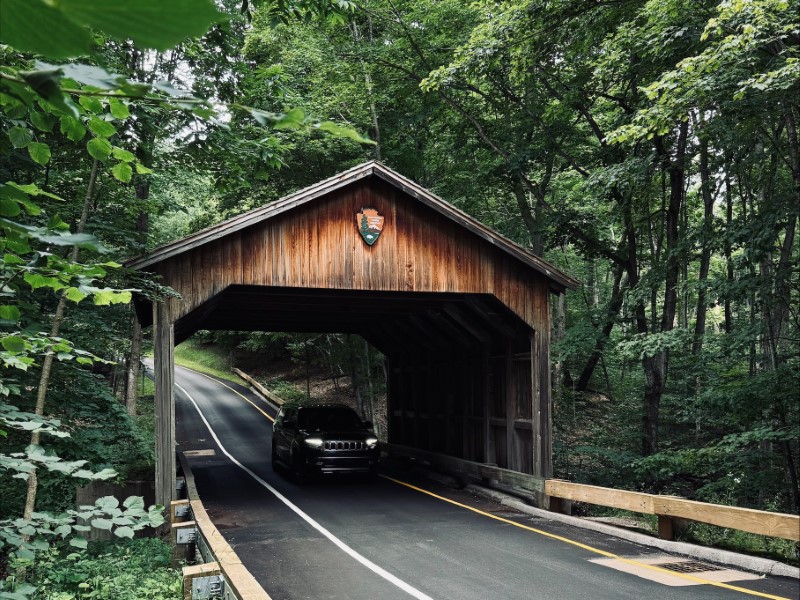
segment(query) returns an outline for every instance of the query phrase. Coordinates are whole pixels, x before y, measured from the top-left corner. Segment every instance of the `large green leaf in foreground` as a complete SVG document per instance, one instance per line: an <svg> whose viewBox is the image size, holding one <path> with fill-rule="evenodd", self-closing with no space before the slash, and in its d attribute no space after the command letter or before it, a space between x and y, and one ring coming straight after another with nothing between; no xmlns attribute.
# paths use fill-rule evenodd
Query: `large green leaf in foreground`
<svg viewBox="0 0 800 600"><path fill-rule="evenodd" d="M92 40L89 28L119 39L132 39L142 47L166 50L187 38L203 35L213 23L224 18L210 0L63 0L54 6L39 0L4 0L0 17L0 41L17 49L54 58L62 58L90 54Z"/></svg>

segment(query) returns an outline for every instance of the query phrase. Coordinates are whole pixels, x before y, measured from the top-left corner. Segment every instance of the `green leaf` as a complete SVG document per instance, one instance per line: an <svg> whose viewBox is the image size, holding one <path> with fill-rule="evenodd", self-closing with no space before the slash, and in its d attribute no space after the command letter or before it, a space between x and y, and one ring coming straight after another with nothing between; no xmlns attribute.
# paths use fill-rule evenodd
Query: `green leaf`
<svg viewBox="0 0 800 600"><path fill-rule="evenodd" d="M123 506L128 509L144 509L144 501L143 497L139 496L131 496L126 498L123 502Z"/></svg>
<svg viewBox="0 0 800 600"><path fill-rule="evenodd" d="M87 144L87 149L90 155L97 160L104 161L109 157L112 151L112 146L110 142L103 138L92 138Z"/></svg>
<svg viewBox="0 0 800 600"><path fill-rule="evenodd" d="M275 129L293 129L302 125L306 117L305 111L301 108L295 107L288 111L272 124Z"/></svg>
<svg viewBox="0 0 800 600"><path fill-rule="evenodd" d="M100 289L93 292L93 301L95 305L100 305L104 306L114 304L126 304L130 302L132 298L131 292L127 291L120 291L110 288L106 289Z"/></svg>
<svg viewBox="0 0 800 600"><path fill-rule="evenodd" d="M325 131L337 137L341 137L351 139L359 143L376 145L374 141L368 138L363 136L359 133L355 129L339 125L331 121L325 121L318 124L317 128L323 131Z"/></svg>
<svg viewBox="0 0 800 600"><path fill-rule="evenodd" d="M119 147L114 146L112 149L112 156L117 159L124 162L132 162L135 158L134 154L126 150Z"/></svg>
<svg viewBox="0 0 800 600"><path fill-rule="evenodd" d="M101 101L97 98L93 96L80 96L79 101L80 105L88 111L95 114L99 114L103 112L103 105Z"/></svg>
<svg viewBox="0 0 800 600"><path fill-rule="evenodd" d="M69 140L76 142L80 141L86 135L86 129L78 118L66 115L63 115L60 120L60 127L61 133L65 134Z"/></svg>
<svg viewBox="0 0 800 600"><path fill-rule="evenodd" d="M62 12L49 3L38 0L3 0L0 16L0 41L21 51L30 52L56 58L78 56L89 54L92 42L89 32L79 25L65 18Z"/></svg>
<svg viewBox="0 0 800 600"><path fill-rule="evenodd" d="M0 215L4 217L14 217L20 214L21 210L18 202L7 198L0 198Z"/></svg>
<svg viewBox="0 0 800 600"><path fill-rule="evenodd" d="M44 132L51 132L55 123L55 119L49 115L36 111L30 113L31 121L36 128Z"/></svg>
<svg viewBox="0 0 800 600"><path fill-rule="evenodd" d="M10 352L23 352L26 347L25 342L23 338L18 336L6 336L0 340L0 345L6 350Z"/></svg>
<svg viewBox="0 0 800 600"><path fill-rule="evenodd" d="M134 530L130 527L126 526L122 526L114 529L114 534L119 537L129 538L132 539L134 535Z"/></svg>
<svg viewBox="0 0 800 600"><path fill-rule="evenodd" d="M9 129L8 134L10 141L15 148L22 148L27 147L29 143L33 140L33 136L29 129L19 126L15 126Z"/></svg>
<svg viewBox="0 0 800 600"><path fill-rule="evenodd" d="M104 511L108 511L119 507L119 500L112 496L103 496L95 501L95 506L100 509Z"/></svg>
<svg viewBox="0 0 800 600"><path fill-rule="evenodd" d="M69 540L69 544L74 547L85 549L87 548L88 544L86 539L81 537L74 537Z"/></svg>
<svg viewBox="0 0 800 600"><path fill-rule="evenodd" d="M116 128L111 123L94 116L89 119L88 124L89 129L98 137L107 138L113 135L117 132Z"/></svg>
<svg viewBox="0 0 800 600"><path fill-rule="evenodd" d="M111 530L112 526L111 520L100 518L96 518L91 521L92 527L103 530Z"/></svg>
<svg viewBox="0 0 800 600"><path fill-rule="evenodd" d="M39 69L32 71L22 71L18 73L32 89L38 94L47 100L57 111L77 118L80 116L80 112L72 99L61 90L60 83L63 76L63 71L59 68L54 68L50 65L37 61L36 65Z"/></svg>
<svg viewBox="0 0 800 600"><path fill-rule="evenodd" d="M125 84L126 80L122 75L110 72L100 67L78 63L71 63L59 65L49 65L45 63L39 63L40 68L56 68L61 70L65 78L72 80L86 86L103 90L114 90L118 89Z"/></svg>
<svg viewBox="0 0 800 600"><path fill-rule="evenodd" d="M116 118L121 120L126 119L130 116L130 113L127 105L120 100L111 98L109 102L109 106L111 114Z"/></svg>
<svg viewBox="0 0 800 600"><path fill-rule="evenodd" d="M66 287L59 279L52 277L47 277L38 273L24 273L23 278L28 285L34 290L41 288L48 287L56 291Z"/></svg>
<svg viewBox="0 0 800 600"><path fill-rule="evenodd" d="M118 39L133 39L138 45L159 50L167 50L188 37L197 37L206 33L212 23L221 21L224 17L217 10L211 0L61 0L59 6L70 19L90 26Z"/></svg>
<svg viewBox="0 0 800 600"><path fill-rule="evenodd" d="M38 142L30 142L27 147L29 154L34 161L39 164L44 166L50 161L51 153L49 146L47 144Z"/></svg>
<svg viewBox="0 0 800 600"><path fill-rule="evenodd" d="M135 166L137 174L142 175L151 174L153 173L152 169L149 168L137 161L135 164Z"/></svg>
<svg viewBox="0 0 800 600"><path fill-rule="evenodd" d="M88 294L81 292L78 288L74 287L69 287L65 293L65 297L69 300L78 303L87 297L88 297Z"/></svg>
<svg viewBox="0 0 800 600"><path fill-rule="evenodd" d="M20 318L20 313L19 308L15 306L5 305L0 305L0 318L14 321L18 321Z"/></svg>
<svg viewBox="0 0 800 600"><path fill-rule="evenodd" d="M126 183L130 182L132 175L132 168L130 164L122 162L115 165L112 169L112 175L117 179L122 182Z"/></svg>

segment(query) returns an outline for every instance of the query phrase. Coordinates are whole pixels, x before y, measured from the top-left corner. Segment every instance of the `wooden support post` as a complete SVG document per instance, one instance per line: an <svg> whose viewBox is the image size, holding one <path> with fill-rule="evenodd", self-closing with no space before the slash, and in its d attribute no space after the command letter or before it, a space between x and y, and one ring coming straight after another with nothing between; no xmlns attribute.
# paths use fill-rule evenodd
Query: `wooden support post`
<svg viewBox="0 0 800 600"><path fill-rule="evenodd" d="M658 515L658 525L659 537L662 539L671 541L675 539L675 530L673 520L671 517L663 515Z"/></svg>
<svg viewBox="0 0 800 600"><path fill-rule="evenodd" d="M506 441L506 463L505 468L512 470L520 470L520 465L516 464L514 449L515 448L514 439L515 433L514 426L514 422L516 410L514 394L513 377L512 350L510 342L506 349L504 375L504 383L503 388L506 417L505 421Z"/></svg>
<svg viewBox="0 0 800 600"><path fill-rule="evenodd" d="M177 523L181 523L189 520L190 510L190 502L187 498L180 500L175 500L171 502L170 509L170 525L173 525Z"/></svg>
<svg viewBox="0 0 800 600"><path fill-rule="evenodd" d="M184 567L182 570L183 582L183 600L192 600L192 581L197 578L215 576L221 574L220 568L218 562L212 562Z"/></svg>
<svg viewBox="0 0 800 600"><path fill-rule="evenodd" d="M484 347L481 363L482 379L482 388L481 392L482 400L483 426L483 439L484 457L483 462L488 463L494 463L495 459L492 444L490 418L489 375L489 359L488 348Z"/></svg>
<svg viewBox="0 0 800 600"><path fill-rule="evenodd" d="M169 301L153 303L154 316L153 320L155 395L155 452L156 456L155 491L156 503L168 507L175 496L175 476L176 470L175 447L174 363L174 325L170 315Z"/></svg>
<svg viewBox="0 0 800 600"><path fill-rule="evenodd" d="M172 561L173 565L181 565L186 563L193 557L195 548L195 542L193 538L189 543L182 539L184 535L192 537L196 530L197 526L195 521L186 521L178 523L171 524Z"/></svg>
<svg viewBox="0 0 800 600"><path fill-rule="evenodd" d="M533 330L530 335L531 353L532 416L533 476L547 479L552 477L552 455L550 397L549 374L549 354L547 333ZM548 498L543 494L536 494L536 501L540 507L547 508L550 503Z"/></svg>

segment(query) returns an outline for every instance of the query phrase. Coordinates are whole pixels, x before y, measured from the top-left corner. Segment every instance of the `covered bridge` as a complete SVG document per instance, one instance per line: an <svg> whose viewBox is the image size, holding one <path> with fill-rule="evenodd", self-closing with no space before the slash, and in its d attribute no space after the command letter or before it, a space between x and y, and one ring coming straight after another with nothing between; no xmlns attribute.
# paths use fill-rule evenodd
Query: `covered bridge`
<svg viewBox="0 0 800 600"><path fill-rule="evenodd" d="M175 492L173 347L200 329L354 333L360 335L387 356L389 442L545 477L551 476L551 424L549 352L550 296L575 287L576 281L413 182L377 162L368 162L286 197L159 248L126 266L160 275L160 282L181 294L159 303L137 298L137 313L142 326L154 324L156 378L157 452L156 490L158 502L167 504Z"/></svg>

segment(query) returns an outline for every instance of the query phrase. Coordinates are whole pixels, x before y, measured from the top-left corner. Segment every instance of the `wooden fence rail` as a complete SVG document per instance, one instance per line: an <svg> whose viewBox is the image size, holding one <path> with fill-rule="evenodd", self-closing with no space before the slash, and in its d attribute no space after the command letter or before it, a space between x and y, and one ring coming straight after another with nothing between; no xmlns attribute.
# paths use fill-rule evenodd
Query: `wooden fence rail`
<svg viewBox="0 0 800 600"><path fill-rule="evenodd" d="M674 539L674 519L682 519L769 536L800 541L800 516L699 502L675 496L665 496L607 488L552 479L544 479L529 475L506 470L493 465L481 464L404 446L389 444L387 448L389 454L412 458L465 477L484 480L495 480L499 483L561 500L582 502L659 516L659 535L666 539ZM550 505L568 512L568 504L555 502Z"/></svg>
<svg viewBox="0 0 800 600"><path fill-rule="evenodd" d="M285 402L283 399L271 392L253 378L246 373L237 368L230 369L237 375L251 385L258 392L269 400L280 408Z"/></svg>

